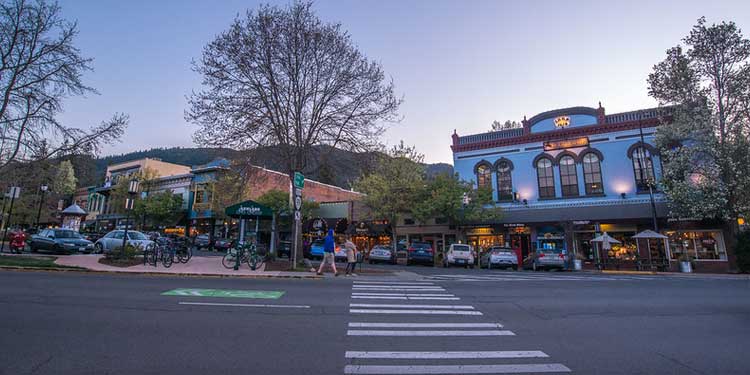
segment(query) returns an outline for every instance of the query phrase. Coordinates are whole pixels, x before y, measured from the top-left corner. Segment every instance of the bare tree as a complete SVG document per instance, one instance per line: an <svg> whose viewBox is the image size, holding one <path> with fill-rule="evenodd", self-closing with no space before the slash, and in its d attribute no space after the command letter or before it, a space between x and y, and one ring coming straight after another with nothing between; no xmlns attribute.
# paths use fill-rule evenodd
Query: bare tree
<svg viewBox="0 0 750 375"><path fill-rule="evenodd" d="M340 24L324 24L312 10L311 3L295 2L288 8L265 6L237 18L231 26L205 47L200 61L194 63L194 70L202 75L205 89L190 96L186 118L200 126L193 139L201 145L248 149L266 146L277 146L281 149L287 174L305 170L314 146L325 145L352 150L366 150L378 145L384 122L397 120L397 110L402 100L394 95L393 80L387 80L380 63L368 60L356 47L347 32L343 31Z"/></svg>
<svg viewBox="0 0 750 375"><path fill-rule="evenodd" d="M83 73L90 70L91 59L83 57L73 43L77 32L76 23L67 21L61 17L60 7L55 3L48 3L43 0L2 0L0 7L0 171L10 163L44 159L72 153L96 153L101 144L111 142L119 138L127 125L128 119L127 115L115 114L113 118L87 130L63 125L55 118L62 108L62 100L68 97L96 92L81 81Z"/></svg>
<svg viewBox="0 0 750 375"><path fill-rule="evenodd" d="M509 120L507 120L503 123L498 122L500 121L494 120L491 126L492 131L499 131L508 129L512 129L521 128L522 124L518 122Z"/></svg>

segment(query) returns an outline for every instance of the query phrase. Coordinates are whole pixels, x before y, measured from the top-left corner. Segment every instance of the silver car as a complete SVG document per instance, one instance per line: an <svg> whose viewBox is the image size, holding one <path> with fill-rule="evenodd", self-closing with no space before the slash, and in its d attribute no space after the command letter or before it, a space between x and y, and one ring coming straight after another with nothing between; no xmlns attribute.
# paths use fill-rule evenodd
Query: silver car
<svg viewBox="0 0 750 375"><path fill-rule="evenodd" d="M113 251L113 250L122 248L123 240L125 234L125 230L115 230L108 233L103 237L96 241L94 245L96 252L100 253ZM147 236L142 233L137 231L129 230L127 233L128 238L127 243L132 246L142 250L155 245L154 242L150 240Z"/></svg>
<svg viewBox="0 0 750 375"><path fill-rule="evenodd" d="M565 260L565 256L560 248L556 250L546 249L539 249L535 252L533 252L523 260L523 269L530 269L535 271L541 269L547 270L554 269L564 270L566 265Z"/></svg>
<svg viewBox="0 0 750 375"><path fill-rule="evenodd" d="M396 257L394 256L393 249L389 247L381 245L378 245L373 247L369 253L369 263L373 264L377 262L383 262L394 263Z"/></svg>
<svg viewBox="0 0 750 375"><path fill-rule="evenodd" d="M513 249L507 248L508 247L492 246L480 258L480 268L504 268L517 269L518 265L518 257Z"/></svg>

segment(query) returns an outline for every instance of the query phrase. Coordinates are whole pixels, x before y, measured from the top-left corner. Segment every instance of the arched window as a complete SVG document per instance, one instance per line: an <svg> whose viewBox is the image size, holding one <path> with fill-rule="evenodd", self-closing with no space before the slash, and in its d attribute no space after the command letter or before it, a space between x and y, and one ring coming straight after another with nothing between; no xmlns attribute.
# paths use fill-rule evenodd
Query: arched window
<svg viewBox="0 0 750 375"><path fill-rule="evenodd" d="M476 167L477 183L477 187L480 188L487 188L487 187L491 188L491 174L492 174L490 166L485 164L481 164Z"/></svg>
<svg viewBox="0 0 750 375"><path fill-rule="evenodd" d="M599 156L594 153L587 153L582 157L585 189L587 195L603 194L603 186L600 161Z"/></svg>
<svg viewBox="0 0 750 375"><path fill-rule="evenodd" d="M498 196L498 200L503 201L508 201L513 199L511 168L510 163L502 159L497 165L497 176Z"/></svg>
<svg viewBox="0 0 750 375"><path fill-rule="evenodd" d="M654 172L651 154L648 150L643 147L634 148L632 155L632 159L635 179L637 190L640 192L648 190L650 184L654 184Z"/></svg>
<svg viewBox="0 0 750 375"><path fill-rule="evenodd" d="M559 164L561 180L562 194L565 197L578 196L579 194L575 161L571 156L567 155L560 158Z"/></svg>
<svg viewBox="0 0 750 375"><path fill-rule="evenodd" d="M553 172L552 161L546 158L542 158L537 161L536 166L538 178L539 194L539 198L554 198L555 196L554 174Z"/></svg>

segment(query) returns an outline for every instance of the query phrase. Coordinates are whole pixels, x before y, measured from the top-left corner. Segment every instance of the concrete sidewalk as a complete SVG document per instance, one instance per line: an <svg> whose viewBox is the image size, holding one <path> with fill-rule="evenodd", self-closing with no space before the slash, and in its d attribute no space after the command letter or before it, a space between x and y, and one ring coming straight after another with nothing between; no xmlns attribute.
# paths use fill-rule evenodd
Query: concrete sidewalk
<svg viewBox="0 0 750 375"><path fill-rule="evenodd" d="M263 271L265 264L260 270L252 271L246 264L242 264L239 270L227 269L222 265L220 257L194 257L186 264L176 262L169 268L165 268L160 263L155 267L141 264L129 267L116 267L98 263L103 255L68 255L59 256L55 263L59 265L79 267L93 271L127 273L193 276L234 276L268 278L296 278L317 279L322 277L310 272Z"/></svg>

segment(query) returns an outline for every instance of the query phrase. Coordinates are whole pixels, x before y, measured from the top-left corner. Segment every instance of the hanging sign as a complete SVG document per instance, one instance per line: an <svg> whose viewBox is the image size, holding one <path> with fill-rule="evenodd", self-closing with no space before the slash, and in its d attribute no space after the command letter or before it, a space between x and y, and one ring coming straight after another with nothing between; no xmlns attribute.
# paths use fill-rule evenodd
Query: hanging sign
<svg viewBox="0 0 750 375"><path fill-rule="evenodd" d="M546 141L543 145L544 151L549 151L562 149L582 147L585 147L589 145L589 141L588 137L581 137L579 138L571 139L555 141Z"/></svg>

